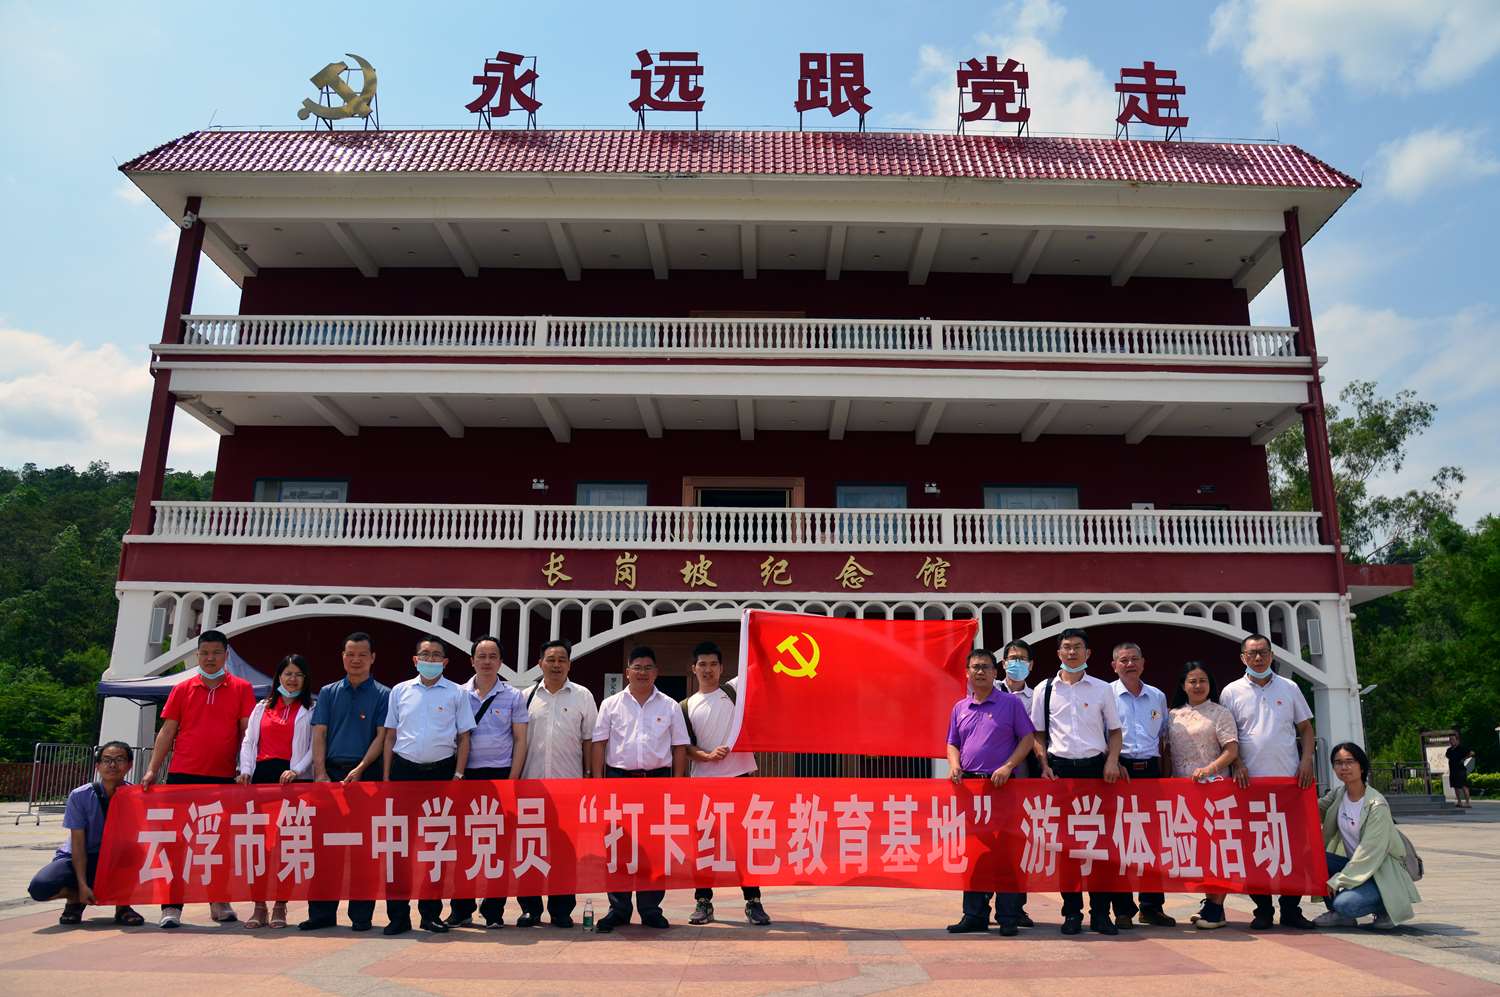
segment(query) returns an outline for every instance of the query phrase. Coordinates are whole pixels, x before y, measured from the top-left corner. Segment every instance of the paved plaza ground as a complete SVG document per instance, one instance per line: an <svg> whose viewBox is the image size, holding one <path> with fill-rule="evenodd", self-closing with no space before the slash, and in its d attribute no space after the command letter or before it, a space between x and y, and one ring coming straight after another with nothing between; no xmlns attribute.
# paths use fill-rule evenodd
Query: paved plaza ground
<svg viewBox="0 0 1500 997"><path fill-rule="evenodd" d="M48 859L62 831L57 817L18 827L0 809L0 995L177 994L203 997L415 994L468 995L586 993L620 997L637 994L875 994L1100 995L1347 995L1500 994L1500 803L1479 803L1472 814L1405 821L1403 827L1424 855L1427 871L1416 921L1392 933L1369 930L1249 933L1247 901L1231 899L1231 926L1215 932L1195 932L1185 921L1197 905L1190 897L1169 898L1168 910L1184 923L1177 929L1138 929L1115 938L1060 936L1057 895L1033 895L1027 907L1040 924L1017 938L946 934L944 926L958 917L958 896L950 893L880 889L767 889L766 906L776 923L767 930L743 923L736 891L719 891L721 922L699 929L685 925L693 901L686 891L669 893L664 910L675 926L665 933L633 926L607 936L550 928L455 931L445 936L353 934L344 928L312 934L211 924L204 906L188 907L186 927L174 933L157 930L153 908L146 928L116 929L105 911L81 929L57 926L60 903L36 904L24 897L29 876ZM304 905L293 905L292 923L303 917Z"/></svg>

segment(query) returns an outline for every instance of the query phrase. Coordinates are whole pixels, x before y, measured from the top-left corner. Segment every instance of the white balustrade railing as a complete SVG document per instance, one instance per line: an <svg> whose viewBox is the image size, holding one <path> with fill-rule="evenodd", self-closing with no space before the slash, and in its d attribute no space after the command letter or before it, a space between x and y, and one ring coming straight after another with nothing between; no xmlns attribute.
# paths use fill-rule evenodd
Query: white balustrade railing
<svg viewBox="0 0 1500 997"><path fill-rule="evenodd" d="M1296 327L1199 326L971 321L844 319L559 317L543 316L238 316L184 315L184 346L236 352L279 351L445 352L450 351L527 355L546 354L854 355L921 356L939 359L971 359L989 356L1086 356L1093 359L1174 358L1265 361L1297 357Z"/></svg>
<svg viewBox="0 0 1500 997"><path fill-rule="evenodd" d="M126 539L139 542L336 546L417 546L523 548L643 548L805 550L1299 552L1321 551L1317 513L1231 511L862 509L537 506L215 502L155 502L156 518L152 535Z"/></svg>

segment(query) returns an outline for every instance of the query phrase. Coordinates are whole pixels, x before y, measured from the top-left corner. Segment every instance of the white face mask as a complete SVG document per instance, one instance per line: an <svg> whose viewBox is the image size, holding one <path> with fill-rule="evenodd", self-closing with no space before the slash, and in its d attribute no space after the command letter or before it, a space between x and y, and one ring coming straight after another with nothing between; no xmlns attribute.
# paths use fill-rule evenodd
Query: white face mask
<svg viewBox="0 0 1500 997"><path fill-rule="evenodd" d="M1064 663L1060 663L1061 670L1071 674L1078 674L1087 671L1087 662L1074 666L1070 666Z"/></svg>
<svg viewBox="0 0 1500 997"><path fill-rule="evenodd" d="M1253 679L1260 680L1264 680L1274 674L1273 668L1268 666L1265 670L1261 671L1256 670L1247 666L1246 669L1246 674Z"/></svg>
<svg viewBox="0 0 1500 997"><path fill-rule="evenodd" d="M221 663L217 669L210 671L206 666L200 665L200 674L204 677L210 679L215 679L221 676L224 671L224 665Z"/></svg>

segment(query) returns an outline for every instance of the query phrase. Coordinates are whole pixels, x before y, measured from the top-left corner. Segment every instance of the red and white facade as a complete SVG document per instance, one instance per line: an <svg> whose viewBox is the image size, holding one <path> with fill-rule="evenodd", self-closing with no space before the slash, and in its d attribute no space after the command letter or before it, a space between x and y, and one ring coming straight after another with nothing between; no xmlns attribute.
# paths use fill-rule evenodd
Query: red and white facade
<svg viewBox="0 0 1500 997"><path fill-rule="evenodd" d="M1107 675L1108 644L1128 637L1146 648L1149 680L1169 685L1188 656L1236 670L1235 641L1252 630L1272 634L1280 669L1312 683L1321 737L1362 735L1349 606L1404 582L1345 565L1340 552L1302 247L1359 185L1296 147L872 133L487 131L356 132L193 132L121 167L182 229L161 341L152 349L155 388L134 518L123 552L112 679L160 673L192 653L199 631L217 626L263 671L294 649L331 681L343 632L363 628L381 634L381 677L406 678L408 636L435 631L463 652L483 633L501 634L509 679L528 682L540 642L558 635L575 642L575 676L600 691L627 641L674 645L709 634L732 647L740 609L752 605L861 616L978 616L985 647L1017 636L1043 645L1038 673L1050 674L1048 640L1070 625L1095 631L1094 669ZM221 434L214 502L161 502L161 484L173 418L187 415ZM1316 512L1272 512L1264 444L1298 421L1307 429ZM243 287L239 315L195 315L191 291L204 254ZM1292 326L1250 326L1248 301L1283 272ZM142 743L151 713L111 700L104 733Z"/></svg>

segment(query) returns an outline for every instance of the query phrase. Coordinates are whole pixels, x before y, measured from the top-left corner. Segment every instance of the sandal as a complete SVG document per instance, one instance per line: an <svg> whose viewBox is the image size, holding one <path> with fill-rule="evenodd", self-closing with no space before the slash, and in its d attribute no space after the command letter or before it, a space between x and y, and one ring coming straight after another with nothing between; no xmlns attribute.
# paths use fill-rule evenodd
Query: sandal
<svg viewBox="0 0 1500 997"><path fill-rule="evenodd" d="M287 928L286 906L285 902L277 902L273 906L268 924L270 928L275 929Z"/></svg>
<svg viewBox="0 0 1500 997"><path fill-rule="evenodd" d="M142 926L145 922L145 918L129 906L117 907L114 917L114 924L127 926Z"/></svg>
<svg viewBox="0 0 1500 997"><path fill-rule="evenodd" d="M58 923L62 925L76 925L81 923L83 913L86 908L85 904L73 902L67 902L60 915Z"/></svg>
<svg viewBox="0 0 1500 997"><path fill-rule="evenodd" d="M253 930L265 926L267 919L267 910L265 904L257 903L254 907L252 914L244 923L245 928Z"/></svg>

